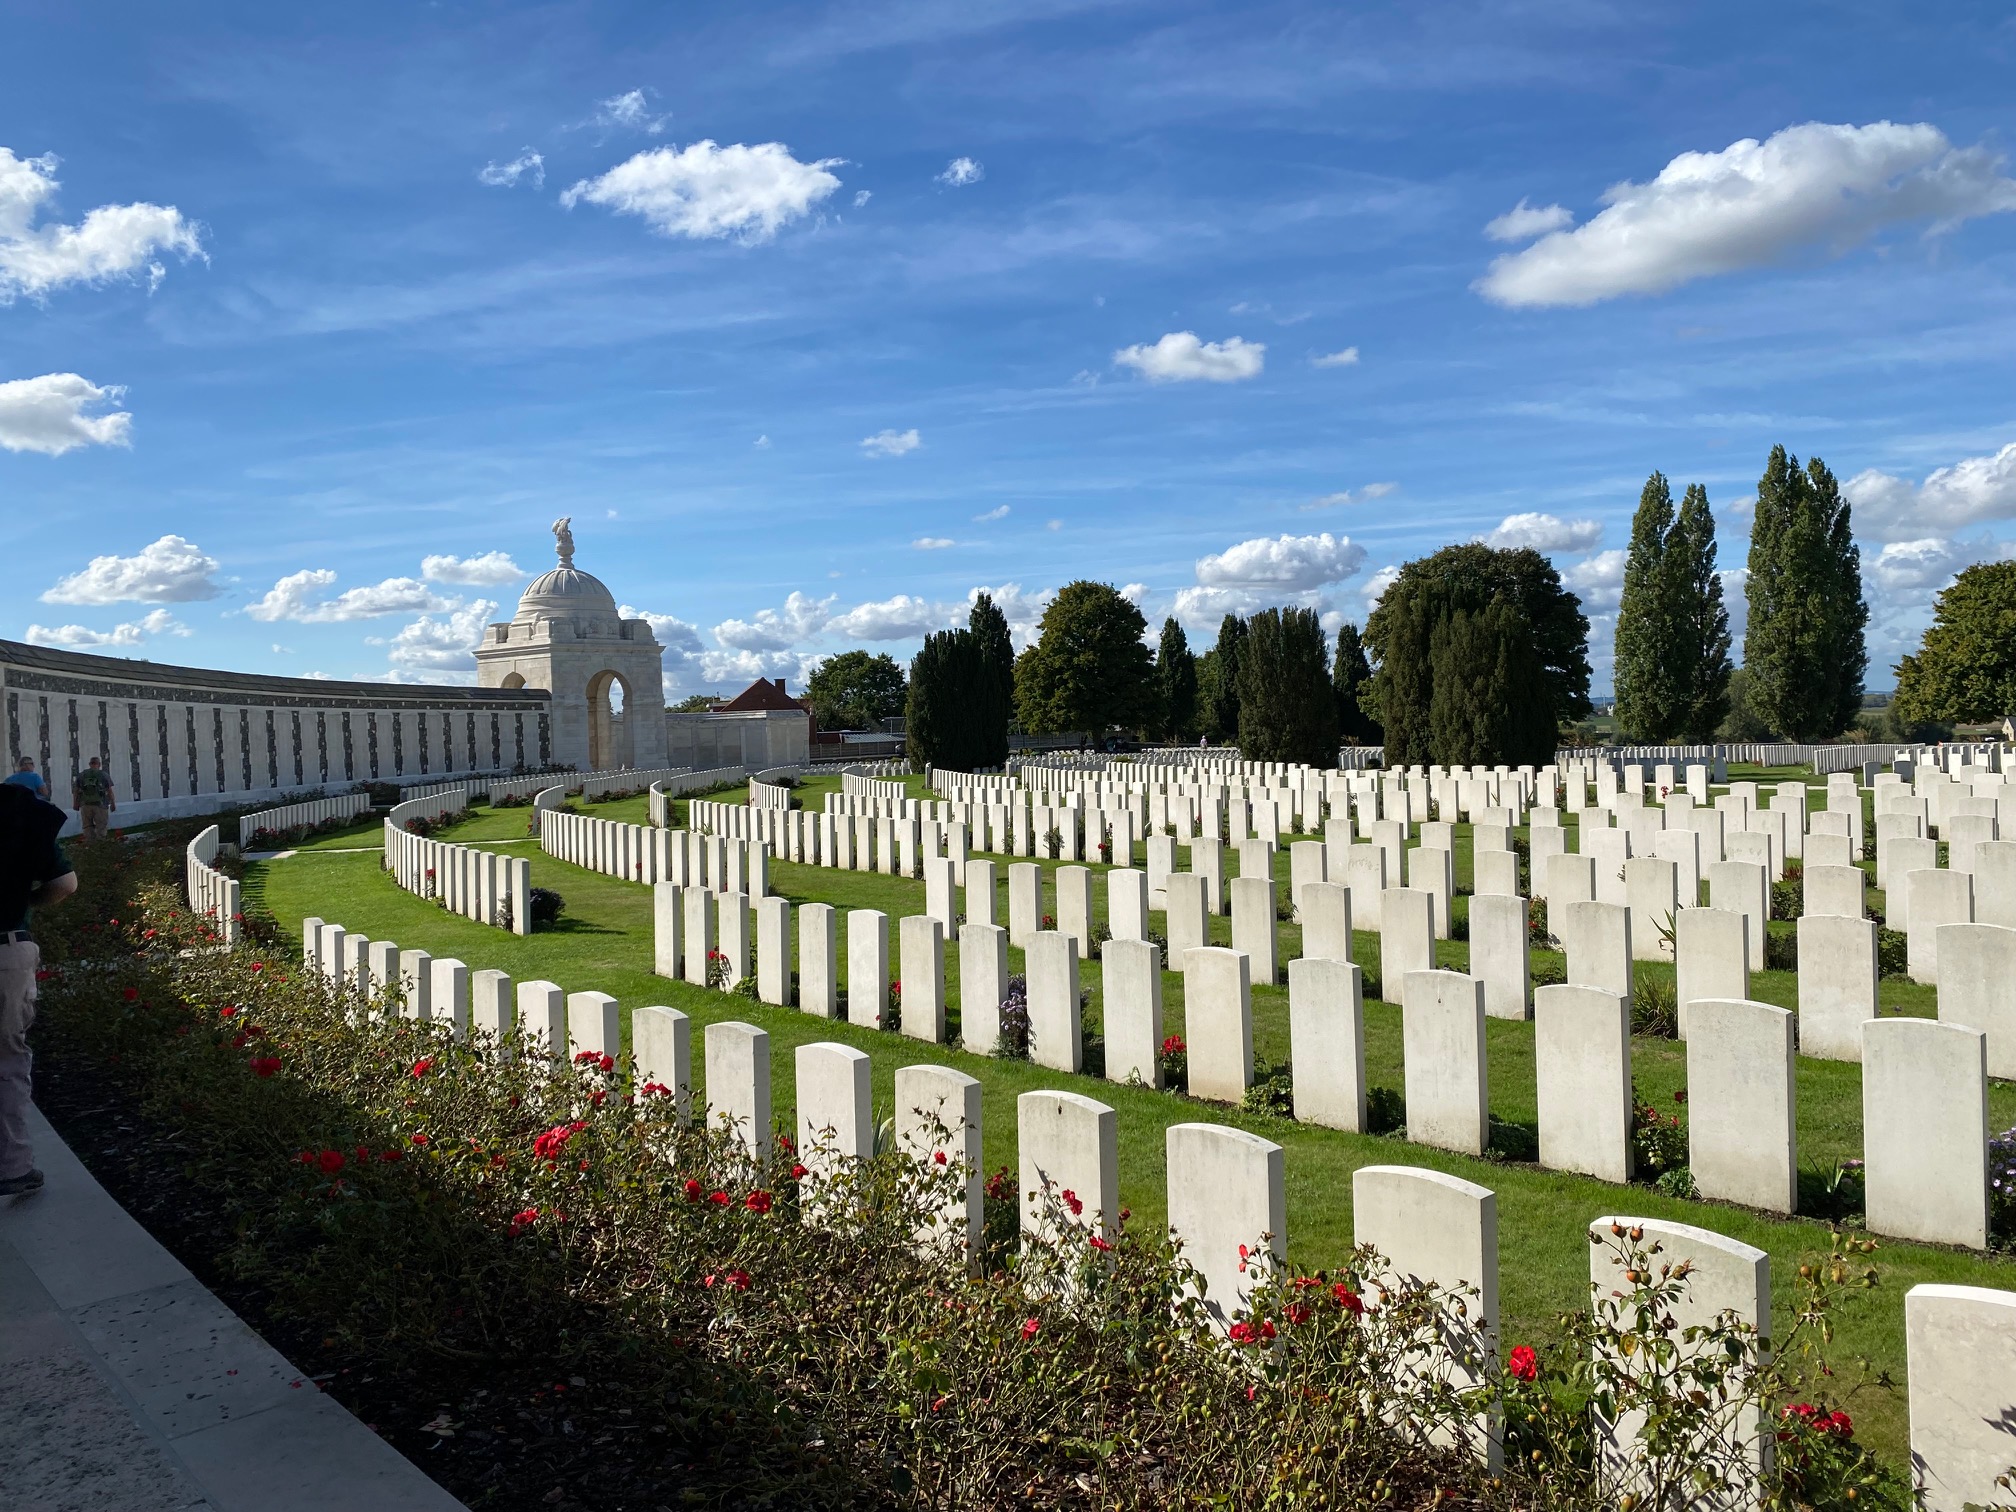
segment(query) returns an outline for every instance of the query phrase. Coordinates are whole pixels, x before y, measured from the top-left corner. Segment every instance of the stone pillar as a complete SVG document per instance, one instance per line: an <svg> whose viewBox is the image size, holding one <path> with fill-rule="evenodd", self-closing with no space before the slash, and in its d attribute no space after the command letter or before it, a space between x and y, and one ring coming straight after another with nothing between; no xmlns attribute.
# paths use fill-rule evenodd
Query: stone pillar
<svg viewBox="0 0 2016 1512"><path fill-rule="evenodd" d="M1821 915L1859 920L1866 916L1866 873L1858 866L1815 864L1808 863L1803 869L1802 910L1805 916Z"/></svg>
<svg viewBox="0 0 2016 1512"><path fill-rule="evenodd" d="M1540 988L1535 996L1535 1044L1540 1160L1544 1167L1583 1173L1616 1183L1628 1182L1632 1173L1631 1010L1629 1000L1596 987L1554 985Z"/></svg>
<svg viewBox="0 0 2016 1512"><path fill-rule="evenodd" d="M1751 973L1751 922L1743 913L1720 908L1695 908L1682 911L1675 919L1676 955L1676 997L1680 1038L1688 1036L1689 1003L1701 998L1747 999Z"/></svg>
<svg viewBox="0 0 2016 1512"><path fill-rule="evenodd" d="M682 961L682 903L681 888L673 882L660 882L653 885L654 973L660 976L674 978L679 977Z"/></svg>
<svg viewBox="0 0 2016 1512"><path fill-rule="evenodd" d="M1208 914L1206 904L1207 879L1194 873L1171 873L1166 881L1165 892L1168 904L1165 916L1166 932L1171 960L1180 959L1181 951L1209 944Z"/></svg>
<svg viewBox="0 0 2016 1512"><path fill-rule="evenodd" d="M1366 1132L1366 1093L1361 972L1358 967L1345 961L1306 957L1289 963L1288 982L1294 1110L1297 1121L1360 1133Z"/></svg>
<svg viewBox="0 0 2016 1512"><path fill-rule="evenodd" d="M1226 912L1224 850L1222 841L1207 836L1193 839L1190 845L1191 871L1205 879L1205 900L1208 913L1221 917Z"/></svg>
<svg viewBox="0 0 2016 1512"><path fill-rule="evenodd" d="M1937 948L1942 970L1937 997L1938 1021L1982 1030L1987 1036L1987 1074L2002 1079L2016 1078L2016 928L1983 923L1959 923L1940 926L1937 932Z"/></svg>
<svg viewBox="0 0 2016 1512"><path fill-rule="evenodd" d="M1797 1206L1796 1093L1792 1015L1787 1010L1752 1001L1699 998L1691 1006L1687 1047L1690 1167L1701 1197L1724 1199L1771 1211L1794 1212Z"/></svg>
<svg viewBox="0 0 2016 1512"><path fill-rule="evenodd" d="M750 973L751 917L748 896L739 890L720 893L716 901L717 949L725 961L725 989L731 990Z"/></svg>
<svg viewBox="0 0 2016 1512"><path fill-rule="evenodd" d="M925 914L938 921L946 931L955 927L957 909L955 900L954 867L949 857L927 856L923 862L923 877L925 889Z"/></svg>
<svg viewBox="0 0 2016 1512"><path fill-rule="evenodd" d="M1674 928L1680 907L1675 863L1650 856L1635 856L1625 861L1625 888L1631 915L1631 943L1633 960L1672 961L1673 947L1662 931Z"/></svg>
<svg viewBox="0 0 2016 1512"><path fill-rule="evenodd" d="M1593 858L1573 853L1555 853L1544 858L1534 857L1536 893L1548 901L1550 926L1557 910L1573 902L1595 900L1595 870Z"/></svg>
<svg viewBox="0 0 2016 1512"><path fill-rule="evenodd" d="M901 998L901 1031L905 1036L942 1044L946 1027L944 952L945 928L937 918L927 915L904 916L899 922L899 939Z"/></svg>
<svg viewBox="0 0 2016 1512"><path fill-rule="evenodd" d="M997 923L997 866L993 860L969 859L966 865L964 889L966 919L970 922L991 925Z"/></svg>
<svg viewBox="0 0 2016 1512"><path fill-rule="evenodd" d="M725 1021L707 1025L704 1036L708 1123L730 1128L753 1163L760 1168L767 1163L771 1140L771 1076L769 1038L765 1031L743 1022Z"/></svg>
<svg viewBox="0 0 2016 1512"><path fill-rule="evenodd" d="M1435 959L1432 926L1432 900L1427 894L1410 889L1388 888L1382 896L1381 957L1380 987L1383 1000L1397 1003L1405 976L1413 972L1434 969Z"/></svg>
<svg viewBox="0 0 2016 1512"><path fill-rule="evenodd" d="M1382 928L1382 896L1389 886L1388 852L1377 844L1353 844L1346 849L1341 876L1351 896L1352 917L1356 927L1376 932ZM1398 877L1396 872L1390 880L1397 883Z"/></svg>
<svg viewBox="0 0 2016 1512"><path fill-rule="evenodd" d="M1146 873L1129 868L1117 868L1107 873L1108 907L1108 928L1114 940L1146 941L1148 930L1149 892Z"/></svg>
<svg viewBox="0 0 2016 1512"><path fill-rule="evenodd" d="M1972 877L1970 873L1947 870L1914 870L1904 875L1903 882L1907 900L1908 970L1912 979L1923 984L1939 982L1937 941L1942 926L1972 922Z"/></svg>
<svg viewBox="0 0 2016 1512"><path fill-rule="evenodd" d="M1092 943L1092 903L1091 872L1084 866L1060 866L1056 871L1054 880L1056 889L1056 931L1073 938L1080 960L1090 959Z"/></svg>
<svg viewBox="0 0 2016 1512"><path fill-rule="evenodd" d="M431 954L423 950L407 949L398 953L398 989L401 1000L401 1016L425 1022L432 1018L431 993L432 985Z"/></svg>

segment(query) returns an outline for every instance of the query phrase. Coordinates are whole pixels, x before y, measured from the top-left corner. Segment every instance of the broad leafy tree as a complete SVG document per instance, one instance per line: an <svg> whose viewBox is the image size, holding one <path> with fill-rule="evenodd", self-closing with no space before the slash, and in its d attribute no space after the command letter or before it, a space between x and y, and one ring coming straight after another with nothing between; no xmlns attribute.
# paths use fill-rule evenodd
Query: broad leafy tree
<svg viewBox="0 0 2016 1512"><path fill-rule="evenodd" d="M1817 457L1802 470L1796 458L1775 446L1759 485L1748 564L1749 617L1744 646L1750 701L1761 720L1795 741L1825 740L1841 733L1858 716L1867 661L1864 633L1868 618L1849 507L1831 473Z"/></svg>
<svg viewBox="0 0 2016 1512"><path fill-rule="evenodd" d="M1239 741L1241 756L1250 761L1290 762L1319 767L1335 766L1338 748L1336 704L1326 656L1326 640L1314 609L1266 609L1248 619L1238 667Z"/></svg>
<svg viewBox="0 0 2016 1512"><path fill-rule="evenodd" d="M1590 714L1587 623L1578 598L1563 587L1554 565L1532 549L1503 550L1468 542L1404 564L1367 620L1363 639L1378 665L1360 703L1383 725L1387 764L1427 764L1461 760L1541 764L1551 759L1560 725ZM1445 740L1472 755L1447 754L1437 742Z"/></svg>
<svg viewBox="0 0 2016 1512"><path fill-rule="evenodd" d="M817 666L807 681L807 693L821 729L877 729L881 720L904 714L906 697L904 669L888 654L854 650L828 657Z"/></svg>
<svg viewBox="0 0 2016 1512"><path fill-rule="evenodd" d="M1377 745L1383 737L1380 727L1361 707L1359 694L1371 681L1371 669L1357 625L1347 621L1340 626L1337 634L1331 674L1337 708L1340 740L1353 745Z"/></svg>
<svg viewBox="0 0 2016 1512"><path fill-rule="evenodd" d="M1137 607L1109 585L1077 580L1061 589L1044 612L1037 641L1017 659L1015 674L1016 707L1023 729L1034 734L1083 732L1096 738L1113 727L1139 729L1151 723L1156 705L1153 656L1143 639L1147 623Z"/></svg>
<svg viewBox="0 0 2016 1512"><path fill-rule="evenodd" d="M1161 631L1156 662L1157 691L1159 696L1161 730L1170 741L1187 741L1197 733L1199 684L1197 662L1190 650L1186 634L1178 621L1172 617L1166 619Z"/></svg>
<svg viewBox="0 0 2016 1512"><path fill-rule="evenodd" d="M1974 723L1996 721L2016 714L2016 561L1969 566L1937 597L1933 624L1926 630L1916 655L1904 657L1898 667L1898 689L1891 708L1898 722L1906 727L1949 722Z"/></svg>
<svg viewBox="0 0 2016 1512"><path fill-rule="evenodd" d="M1014 654L1010 630L1004 614L987 593L978 594L969 615L968 629L974 637L980 670L974 694L976 745L975 764L982 767L1002 767L1007 760L1009 727L1014 717Z"/></svg>

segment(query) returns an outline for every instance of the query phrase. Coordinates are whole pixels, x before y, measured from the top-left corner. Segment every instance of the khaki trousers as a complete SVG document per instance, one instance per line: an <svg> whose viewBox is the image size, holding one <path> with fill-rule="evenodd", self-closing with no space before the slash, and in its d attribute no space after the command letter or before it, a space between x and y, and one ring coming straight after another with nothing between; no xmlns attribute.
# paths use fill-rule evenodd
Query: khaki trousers
<svg viewBox="0 0 2016 1512"><path fill-rule="evenodd" d="M105 805L87 804L79 809L83 840L93 841L105 838L109 825L109 810Z"/></svg>
<svg viewBox="0 0 2016 1512"><path fill-rule="evenodd" d="M32 1088L32 1060L27 1037L35 1016L36 976L40 958L38 945L31 941L0 944L0 1181L25 1174L33 1165L28 1133L28 1112Z"/></svg>

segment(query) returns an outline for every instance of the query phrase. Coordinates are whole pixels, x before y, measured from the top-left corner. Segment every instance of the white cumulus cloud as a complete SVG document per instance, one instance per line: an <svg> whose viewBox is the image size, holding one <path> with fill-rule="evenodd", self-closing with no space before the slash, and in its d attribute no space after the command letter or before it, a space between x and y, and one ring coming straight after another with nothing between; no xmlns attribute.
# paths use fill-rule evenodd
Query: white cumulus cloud
<svg viewBox="0 0 2016 1512"><path fill-rule="evenodd" d="M1648 183L1622 182L1602 195L1607 208L1579 228L1554 230L1523 250L1496 258L1476 286L1487 298L1509 306L1582 306L1627 294L1661 293L1691 280L1771 263L1800 248L1844 248L1893 223L1931 222L1935 231L1977 216L2016 209L2016 182L2001 174L2002 159L1984 147L1956 148L1932 125L1879 122L1864 126L1805 123L1783 129L1763 142L1746 138L1719 152L1683 152Z"/></svg>
<svg viewBox="0 0 2016 1512"><path fill-rule="evenodd" d="M840 187L840 180L828 170L843 160L798 161L783 143L719 146L710 139L676 150L666 146L641 152L596 178L580 180L562 194L562 204L570 208L583 201L643 218L652 229L665 236L701 239L732 237L749 244L771 239L782 226L801 218Z"/></svg>
<svg viewBox="0 0 2016 1512"><path fill-rule="evenodd" d="M1333 353L1316 355L1311 358L1311 365L1320 368L1351 366L1358 365L1360 360L1359 349L1354 345L1342 349Z"/></svg>
<svg viewBox="0 0 2016 1512"><path fill-rule="evenodd" d="M1208 587L1276 587L1292 591L1313 589L1348 578L1362 566L1366 552L1349 537L1325 534L1252 538L1198 560L1194 568L1198 584Z"/></svg>
<svg viewBox="0 0 2016 1512"><path fill-rule="evenodd" d="M1856 532L1891 541L1921 538L1930 533L1947 533L1974 525L2016 518L2016 442L1991 455L1968 458L1935 470L1920 484L1872 469L1851 477L1842 489L1853 506Z"/></svg>
<svg viewBox="0 0 2016 1512"><path fill-rule="evenodd" d="M1223 383L1250 379L1259 375L1264 367L1265 343L1250 343L1236 336L1221 342L1203 342L1194 332L1183 331L1166 333L1153 344L1138 344L1121 349L1114 354L1114 364L1134 369L1153 382L1205 381Z"/></svg>
<svg viewBox="0 0 2016 1512"><path fill-rule="evenodd" d="M1557 204L1533 208L1523 196L1513 209L1487 223L1484 229L1486 237L1501 242L1520 242L1570 226L1574 220L1572 212Z"/></svg>
<svg viewBox="0 0 2016 1512"><path fill-rule="evenodd" d="M156 609L137 621L119 623L109 632L96 631L76 624L48 627L32 623L25 632L28 643L78 650L140 646L147 636L165 634L186 637L192 633L188 627L175 619L164 609Z"/></svg>
<svg viewBox="0 0 2016 1512"><path fill-rule="evenodd" d="M494 601L478 598L440 619L425 614L402 628L390 641L388 655L395 670L402 673L451 674L473 672L476 665L474 652L497 605Z"/></svg>
<svg viewBox="0 0 2016 1512"><path fill-rule="evenodd" d="M1929 537L1916 540L1892 542L1884 546L1874 562L1867 565L1866 572L1884 593L1917 595L1929 601L1930 593L1944 587L1959 570L1976 562L1995 558L1996 548L1987 541L1967 542L1940 537Z"/></svg>
<svg viewBox="0 0 2016 1512"><path fill-rule="evenodd" d="M939 550L951 548L956 545L956 541L950 538L934 537L927 536L917 538L911 543L914 548L920 550Z"/></svg>
<svg viewBox="0 0 2016 1512"><path fill-rule="evenodd" d="M95 415L87 412L101 406L116 406L125 390L118 386L99 386L74 373L58 373L0 382L0 449L57 456L88 445L129 445L131 414L119 410Z"/></svg>
<svg viewBox="0 0 2016 1512"><path fill-rule="evenodd" d="M145 272L152 286L166 275L160 256L173 252L185 258L202 255L199 228L174 207L142 203L97 207L78 224L35 223L60 185L54 176L58 161L54 156L23 158L0 146L0 306L22 296L35 298L68 284L99 284Z"/></svg>
<svg viewBox="0 0 2016 1512"><path fill-rule="evenodd" d="M800 591L793 591L779 609L762 609L749 620L730 618L714 626L712 632L718 643L730 649L757 652L775 652L790 649L820 632L832 617L837 595L815 599Z"/></svg>
<svg viewBox="0 0 2016 1512"><path fill-rule="evenodd" d="M918 429L912 428L903 432L887 429L861 440L860 445L865 454L872 457L891 457L902 456L919 448L922 444Z"/></svg>
<svg viewBox="0 0 2016 1512"><path fill-rule="evenodd" d="M1480 538L1489 546L1501 549L1529 548L1541 552L1583 552L1592 549L1602 538L1602 525L1594 520L1565 521L1548 513L1521 513L1508 516L1492 532Z"/></svg>
<svg viewBox="0 0 2016 1512"><path fill-rule="evenodd" d="M460 557L450 554L427 555L422 562L422 575L428 581L470 586L502 586L520 581L526 574L505 551L493 550L479 555Z"/></svg>
<svg viewBox="0 0 2016 1512"><path fill-rule="evenodd" d="M489 162L476 174L480 183L493 187L515 187L521 179L529 177L535 188L543 187L545 177L543 155L528 147L518 157L507 162Z"/></svg>
<svg viewBox="0 0 2016 1512"><path fill-rule="evenodd" d="M984 166L971 157L961 156L950 161L945 169L933 181L952 187L964 187L981 181L985 176Z"/></svg>
<svg viewBox="0 0 2016 1512"><path fill-rule="evenodd" d="M307 569L281 578L261 599L247 607L246 613L255 620L327 623L351 621L401 613L433 613L460 608L460 601L436 595L424 582L408 577L388 578L377 584L352 588L330 598L322 594L337 582L337 573L328 569Z"/></svg>
<svg viewBox="0 0 2016 1512"><path fill-rule="evenodd" d="M835 634L853 639L872 641L886 641L914 638L949 626L953 617L945 606L934 605L913 595L899 594L885 600L860 604L833 619L828 628Z"/></svg>
<svg viewBox="0 0 2016 1512"><path fill-rule="evenodd" d="M220 564L187 539L171 534L161 537L132 556L105 555L93 558L83 570L61 579L41 595L43 602L96 605L123 602L169 603L208 600L217 597L221 591L212 578Z"/></svg>
<svg viewBox="0 0 2016 1512"><path fill-rule="evenodd" d="M1620 600L1627 554L1622 550L1614 549L1597 553L1583 561L1571 564L1561 572L1564 583L1582 599L1585 608L1593 612L1615 611Z"/></svg>

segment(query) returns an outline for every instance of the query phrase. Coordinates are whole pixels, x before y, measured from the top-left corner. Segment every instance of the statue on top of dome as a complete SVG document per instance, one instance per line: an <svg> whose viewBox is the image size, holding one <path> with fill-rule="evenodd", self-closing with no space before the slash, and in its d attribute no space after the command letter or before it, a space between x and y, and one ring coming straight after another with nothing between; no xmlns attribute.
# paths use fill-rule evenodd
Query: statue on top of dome
<svg viewBox="0 0 2016 1512"><path fill-rule="evenodd" d="M573 565L574 542L571 530L571 515L557 519L550 527L556 539L556 550L559 566L570 569Z"/></svg>

